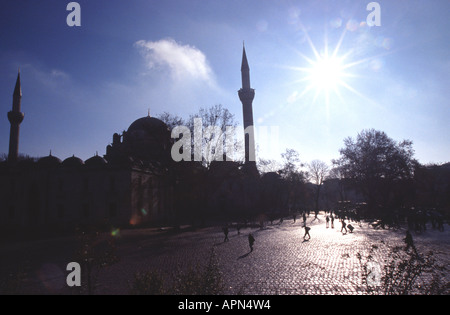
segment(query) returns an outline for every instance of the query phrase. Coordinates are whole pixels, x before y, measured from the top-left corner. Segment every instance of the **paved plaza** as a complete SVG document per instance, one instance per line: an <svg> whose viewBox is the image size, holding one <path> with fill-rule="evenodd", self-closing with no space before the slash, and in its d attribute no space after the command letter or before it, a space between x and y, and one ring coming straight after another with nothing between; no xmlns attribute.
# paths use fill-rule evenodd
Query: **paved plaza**
<svg viewBox="0 0 450 315"><path fill-rule="evenodd" d="M263 229L256 228L242 228L239 236L236 229L230 228L229 241L224 242L224 235L221 227L210 227L193 231L189 230L171 234L146 230L121 231L117 251L120 261L99 273L97 294L129 294L129 281L132 281L136 272L155 271L166 276L172 275L175 271L207 262L213 248L225 282L226 294L365 294L361 278L361 267L357 257L357 253L367 254L372 245L378 245L374 259L381 263L388 258L388 248L398 245L404 246L405 229L393 230L374 229L366 223L352 223L355 227L354 233L340 233L341 225L336 219L334 229L326 228L324 216L320 215L315 221L313 214L307 218L307 225L311 227L311 240L303 241L304 230L301 221L286 220L281 224L277 221ZM68 239L47 241L39 241L13 245L2 245L3 268L19 260L28 262L28 270L22 293L70 293L65 284L66 271L65 266L71 261L75 241ZM439 263L447 266L450 259L450 234L448 225L445 225L445 232L429 229L421 234L412 233L418 251L424 253L432 250ZM248 233L253 233L256 240L253 253L249 251ZM450 279L447 269L446 282Z"/></svg>

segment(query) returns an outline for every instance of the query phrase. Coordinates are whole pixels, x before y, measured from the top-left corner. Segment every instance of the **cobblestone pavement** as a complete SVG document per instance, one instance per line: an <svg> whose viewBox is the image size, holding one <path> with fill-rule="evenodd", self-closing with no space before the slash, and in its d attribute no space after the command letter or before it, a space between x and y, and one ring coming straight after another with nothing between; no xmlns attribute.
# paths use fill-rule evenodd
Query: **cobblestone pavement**
<svg viewBox="0 0 450 315"><path fill-rule="evenodd" d="M151 235L143 231L124 231L119 241L118 252L121 261L101 272L98 279L99 287L96 293L107 294L129 294L129 281L132 281L136 272L154 270L166 275L172 275L175 270L206 263L213 248L217 257L220 269L224 277L227 294L365 294L361 278L361 267L357 257L357 253L367 254L372 244L379 246L374 259L382 264L387 257L389 247L399 245L404 246L405 230L376 230L364 223L360 225L352 223L355 227L354 233L341 234L341 224L336 220L334 229L326 228L324 218L321 214L318 220L313 220L313 215L308 218L307 225L311 227L311 240L303 241L304 231L301 220L286 220L281 224L270 225L262 230L255 228L242 228L240 235L231 227L228 242L224 242L224 236L220 227L190 231L169 235L163 234ZM30 293L68 293L64 285L69 253L67 247L59 248L58 254L49 254L34 264L32 274L28 281ZM424 253L432 249L439 263L448 266L450 259L450 232L446 224L446 231L442 232L429 229L420 235L413 234L418 251ZM247 236L251 231L256 239L254 251L250 252ZM446 281L450 281L450 276L447 269Z"/></svg>
<svg viewBox="0 0 450 315"><path fill-rule="evenodd" d="M228 294L362 294L361 267L356 255L359 252L363 254L368 252L372 244L379 246L376 260L382 263L386 256L386 250L388 246L403 245L405 231L375 230L366 224L357 225L354 232L343 235L340 231L340 223L335 221L335 229L326 228L323 216L319 216L318 220L313 221L313 215L307 219L307 225L311 227L311 240L303 241L304 230L299 219L294 225L293 220L285 220L281 225L275 224L264 229L242 229L239 236L236 230L230 229L229 242L223 242L224 236L220 228L212 228L195 232L184 233L159 241L139 241L134 249L130 247L125 259L111 270L115 274L126 274L133 270L159 270L168 274L178 267L185 266L207 261L212 247L217 256L224 278ZM429 231L415 238L418 250L422 252L433 250L440 262L448 264L450 260L450 232ZM251 231L256 239L254 251L250 253L247 236ZM110 289L114 287L114 281L104 286Z"/></svg>

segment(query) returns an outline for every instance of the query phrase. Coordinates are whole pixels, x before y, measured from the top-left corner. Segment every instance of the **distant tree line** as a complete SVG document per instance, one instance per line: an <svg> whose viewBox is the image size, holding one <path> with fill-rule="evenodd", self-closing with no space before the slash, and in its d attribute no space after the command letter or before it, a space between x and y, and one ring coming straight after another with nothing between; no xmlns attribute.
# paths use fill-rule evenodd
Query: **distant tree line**
<svg viewBox="0 0 450 315"><path fill-rule="evenodd" d="M450 213L450 163L442 164L422 165L414 157L413 143L409 140L395 141L381 131L371 129L362 131L354 138L349 137L344 140L344 145L339 151L340 157L328 163L316 159L308 163L301 161L299 153L293 149L286 149L279 161L259 158L256 163L261 176L253 177L246 174L243 159L238 158L231 161L216 161L212 155L204 155L200 161L190 161L172 162L170 176L166 181L167 189L173 189L175 214L174 221L175 225L183 223L204 224L207 220L248 222L253 221L262 222L299 214L306 211L324 211L347 212L362 218L381 220L389 224L407 219L416 220L420 217L432 216L437 220L449 219ZM206 108L202 108L187 119L166 112L157 117L167 124L170 129L182 125L194 130L194 118L201 118L204 126L219 126L220 132L225 133L227 125L234 127L238 125L233 114L221 104ZM197 140L216 147L226 143L210 143L216 140L223 141L223 137L219 137L206 133L207 138L192 138L192 147ZM231 150L242 149L242 139L236 134ZM20 155L19 160L36 161L36 158ZM0 162L8 160L4 153L0 158Z"/></svg>
<svg viewBox="0 0 450 315"><path fill-rule="evenodd" d="M184 182L183 197L178 207L189 206L200 218L211 216L224 219L264 217L267 221L271 218L298 214L305 211L334 210L357 211L361 218L380 219L390 222L395 218L405 218L420 211L429 211L448 218L450 211L450 163L439 165L422 165L414 157L413 143L409 140L397 141L390 138L385 132L370 129L361 131L355 138L346 137L338 159L332 160L330 165L323 161L317 160L305 163L300 160L300 155L295 149L286 149L279 161L258 158L257 164L261 177L257 180L250 180L240 171L244 161L238 160L228 164L205 159L200 163L192 163L191 171L197 169L194 173L188 172L179 183ZM186 121L180 117L165 113L159 116L170 128L182 124L192 127L194 117L201 117L204 124L220 126L221 130L225 133L225 126L237 126L233 115L221 105L216 105L210 108L203 108L196 114L191 115ZM240 140L236 140L235 147L241 146ZM186 215L193 213L187 210Z"/></svg>
<svg viewBox="0 0 450 315"><path fill-rule="evenodd" d="M19 153L18 160L19 161L24 161L35 162L40 158L36 157L33 157L28 155L20 154ZM4 162L8 160L8 155L3 153L4 154L0 154L0 162Z"/></svg>
<svg viewBox="0 0 450 315"><path fill-rule="evenodd" d="M356 139L348 138L344 140L344 147L340 151L341 158L332 161L335 171L346 186L352 188L357 191L363 196L366 207L366 215L384 220L389 223L404 217L411 218L419 212L427 216L448 217L450 209L450 163L439 165L421 165L414 157L414 152L411 141L407 140L398 142L388 137L384 132L372 129L364 130L357 135Z"/></svg>

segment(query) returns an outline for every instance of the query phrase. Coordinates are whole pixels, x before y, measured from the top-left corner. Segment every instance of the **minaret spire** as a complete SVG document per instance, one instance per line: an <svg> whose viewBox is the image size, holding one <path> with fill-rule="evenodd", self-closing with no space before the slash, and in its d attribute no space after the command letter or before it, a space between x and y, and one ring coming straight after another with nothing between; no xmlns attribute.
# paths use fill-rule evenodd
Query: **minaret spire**
<svg viewBox="0 0 450 315"><path fill-rule="evenodd" d="M21 111L21 102L22 94L20 76L20 68L19 68L16 82L13 94L13 102L12 111L8 112L8 118L10 122L11 126L10 131L10 140L9 147L8 162L15 163L18 159L19 149L18 151L19 143L19 139L20 123L24 120L24 115Z"/></svg>
<svg viewBox="0 0 450 315"><path fill-rule="evenodd" d="M16 109L17 108L13 108L13 110L16 110L20 112L21 99L22 95L21 85L20 76L20 67L18 70L18 74L13 94L13 105L20 106Z"/></svg>
<svg viewBox="0 0 450 315"><path fill-rule="evenodd" d="M249 67L245 49L245 44L243 47L243 52L241 68L242 84L242 88L245 89L250 89L250 69Z"/></svg>
<svg viewBox="0 0 450 315"><path fill-rule="evenodd" d="M242 88L238 92L238 94L243 106L243 118L245 133L245 164L249 172L253 174L257 174L256 164L254 132L253 115L252 103L255 95L255 90L251 88L250 81L250 69L249 67L245 49L245 45L243 45L243 51L241 69L242 84Z"/></svg>
<svg viewBox="0 0 450 315"><path fill-rule="evenodd" d="M20 68L18 68L18 74L15 87L14 92L13 94L16 95L20 95L20 96L22 95L20 79Z"/></svg>

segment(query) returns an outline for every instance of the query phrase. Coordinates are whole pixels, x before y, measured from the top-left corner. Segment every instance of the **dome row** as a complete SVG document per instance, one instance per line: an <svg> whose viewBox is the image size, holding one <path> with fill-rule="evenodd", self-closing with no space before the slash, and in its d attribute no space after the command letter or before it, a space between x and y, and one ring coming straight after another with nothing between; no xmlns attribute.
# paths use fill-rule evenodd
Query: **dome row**
<svg viewBox="0 0 450 315"><path fill-rule="evenodd" d="M83 163L83 160L75 156L70 157L62 161L58 158L50 154L50 155L42 158L38 160L38 165L43 166L56 166L61 165L69 167L76 167L84 165L91 166L102 166L108 163L104 158L97 155L90 158Z"/></svg>
<svg viewBox="0 0 450 315"><path fill-rule="evenodd" d="M164 137L170 140L170 130L166 124L161 120L153 117L148 116L136 120L129 126L127 134L127 140L133 142L137 140L140 141L142 135L153 137ZM108 162L103 158L97 155L94 156L85 161L75 156L70 157L62 161L51 154L38 160L38 165L46 167L51 167L60 165L68 167L78 167L84 165L96 167L105 165Z"/></svg>

